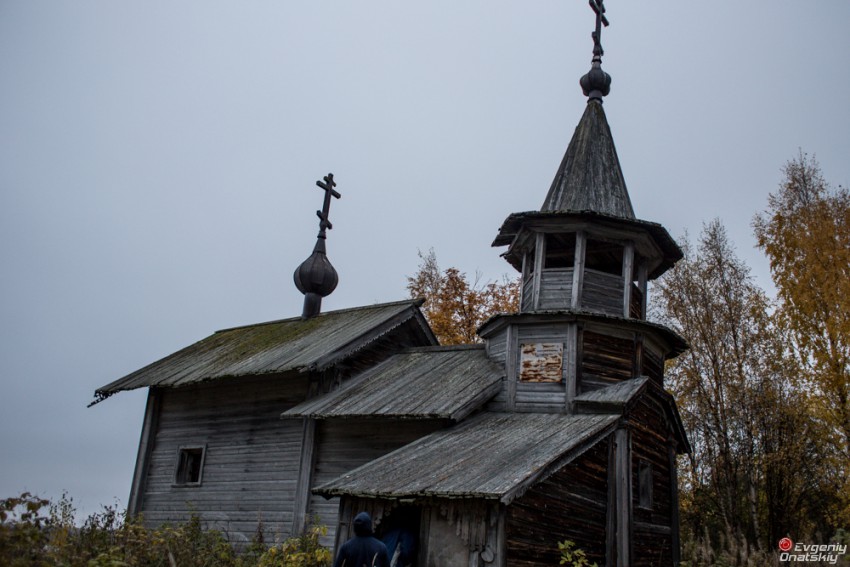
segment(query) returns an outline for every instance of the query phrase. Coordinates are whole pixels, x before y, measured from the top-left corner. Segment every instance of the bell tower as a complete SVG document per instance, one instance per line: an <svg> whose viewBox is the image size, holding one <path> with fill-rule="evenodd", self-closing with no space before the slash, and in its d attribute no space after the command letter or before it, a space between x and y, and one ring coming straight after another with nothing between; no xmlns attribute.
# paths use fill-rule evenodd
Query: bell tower
<svg viewBox="0 0 850 567"><path fill-rule="evenodd" d="M502 256L523 275L519 314L496 316L479 329L492 357L504 360L506 367L505 392L499 400L507 411L575 411L573 400L582 394L644 376L663 387L663 362L686 349L685 341L667 328L647 322L647 282L661 275L683 256L680 248L660 224L636 219L602 103L610 90L611 78L602 68L601 28L608 25L601 2L590 1L597 17L591 70L579 80L588 101L540 210L511 214L504 222L492 246L508 246Z"/></svg>

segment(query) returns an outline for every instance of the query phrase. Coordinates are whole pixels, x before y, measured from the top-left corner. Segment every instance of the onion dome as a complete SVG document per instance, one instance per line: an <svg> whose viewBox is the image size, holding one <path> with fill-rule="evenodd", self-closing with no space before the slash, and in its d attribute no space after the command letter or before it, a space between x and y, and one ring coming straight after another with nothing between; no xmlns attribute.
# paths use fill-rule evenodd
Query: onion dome
<svg viewBox="0 0 850 567"><path fill-rule="evenodd" d="M304 294L315 294L323 298L333 292L338 283L338 274L327 257L325 249L325 239L318 239L313 252L294 272L294 282L298 290Z"/></svg>

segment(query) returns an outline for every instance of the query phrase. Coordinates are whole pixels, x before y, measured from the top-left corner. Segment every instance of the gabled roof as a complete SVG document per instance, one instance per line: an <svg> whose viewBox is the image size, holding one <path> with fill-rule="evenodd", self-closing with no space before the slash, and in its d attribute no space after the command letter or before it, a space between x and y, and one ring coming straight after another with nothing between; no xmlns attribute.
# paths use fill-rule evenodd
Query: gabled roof
<svg viewBox="0 0 850 567"><path fill-rule="evenodd" d="M420 300L404 301L326 312L309 319L293 318L222 330L198 342L96 390L94 404L119 391L151 386L176 387L219 378L296 371L322 370L349 356L395 328L411 320L417 320L421 331L423 344L436 344L437 342L419 310Z"/></svg>
<svg viewBox="0 0 850 567"><path fill-rule="evenodd" d="M623 415L632 407L634 401L645 392L656 399L660 404L678 442L678 452L683 453L690 453L691 449L682 421L673 397L660 386L645 376L623 381L613 385L583 393L574 398L576 409L578 413L598 414L604 412Z"/></svg>
<svg viewBox="0 0 850 567"><path fill-rule="evenodd" d="M328 497L343 495L383 498L480 498L498 500L507 504L536 482L545 478L591 447L614 429L620 417L613 415L592 415L484 413L451 428L434 433L358 468L314 490L318 494Z"/></svg>
<svg viewBox="0 0 850 567"><path fill-rule="evenodd" d="M635 217L610 130L601 101L590 100L571 140L542 207L541 211L591 211L631 220Z"/></svg>
<svg viewBox="0 0 850 567"><path fill-rule="evenodd" d="M646 385L649 381L649 377L643 376L638 378L622 381L616 384L583 393L574 398L574 402L580 407L592 408L594 410L603 410L606 408L621 408L625 406L630 402L641 392L645 389Z"/></svg>
<svg viewBox="0 0 850 567"><path fill-rule="evenodd" d="M300 404L282 414L282 418L307 417L322 419L334 418L377 417L407 419L441 418L457 421L463 419L498 393L505 371L489 360L482 346L427 347L408 349L392 356L378 365L362 373L340 389Z"/></svg>

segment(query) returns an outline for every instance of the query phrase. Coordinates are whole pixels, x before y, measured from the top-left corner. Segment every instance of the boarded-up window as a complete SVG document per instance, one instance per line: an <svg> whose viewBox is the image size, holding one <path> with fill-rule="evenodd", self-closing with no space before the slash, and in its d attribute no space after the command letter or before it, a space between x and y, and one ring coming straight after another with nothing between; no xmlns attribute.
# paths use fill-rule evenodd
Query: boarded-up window
<svg viewBox="0 0 850 567"><path fill-rule="evenodd" d="M640 508L651 509L653 504L652 477L652 466L649 462L641 460L638 467L638 504Z"/></svg>
<svg viewBox="0 0 850 567"><path fill-rule="evenodd" d="M204 446L197 446L195 447L181 447L178 452L178 458L175 472L174 485L200 485L201 483L205 450Z"/></svg>
<svg viewBox="0 0 850 567"><path fill-rule="evenodd" d="M520 368L520 381L527 382L560 382L562 378L563 356L563 343L532 343L521 345Z"/></svg>

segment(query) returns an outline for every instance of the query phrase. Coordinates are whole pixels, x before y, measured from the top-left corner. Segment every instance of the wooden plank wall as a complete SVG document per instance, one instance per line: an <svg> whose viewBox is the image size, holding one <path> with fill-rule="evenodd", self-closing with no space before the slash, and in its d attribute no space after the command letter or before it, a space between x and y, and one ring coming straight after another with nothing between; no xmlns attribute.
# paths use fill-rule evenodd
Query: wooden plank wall
<svg viewBox="0 0 850 567"><path fill-rule="evenodd" d="M208 527L221 530L235 543L250 541L257 529L258 520L262 520L268 542L288 536L292 520L293 502L301 447L302 425L301 420L280 420L280 413L305 398L308 380L306 375L276 375L262 378L221 380L204 385L162 390L162 409L150 456L141 509L147 525L186 521L196 512ZM201 486L173 486L173 480L180 446L206 446Z"/></svg>
<svg viewBox="0 0 850 567"><path fill-rule="evenodd" d="M554 310L570 308L572 299L573 268L550 268L542 270L542 279L540 291L541 296L539 301L538 308L542 310Z"/></svg>
<svg viewBox="0 0 850 567"><path fill-rule="evenodd" d="M630 427L632 432L633 542L632 564L636 566L668 566L673 564L673 543L672 530L673 510L672 487L673 475L670 467L668 429L663 409L650 396L644 396L629 416ZM648 509L639 507L639 465L641 461L650 463L652 472L652 507Z"/></svg>
<svg viewBox="0 0 850 567"><path fill-rule="evenodd" d="M588 311L617 316L623 316L623 276L610 274L591 269L585 269L581 307Z"/></svg>
<svg viewBox="0 0 850 567"><path fill-rule="evenodd" d="M557 383L534 383L516 382L516 395L515 410L522 412L562 412L565 407L566 385L564 379ZM524 325L517 328L518 338L518 344L553 343L560 343L566 345L570 339L569 325ZM517 380L517 376L508 376L506 380ZM566 358L563 362L562 375L566 369Z"/></svg>
<svg viewBox="0 0 850 567"><path fill-rule="evenodd" d="M487 356L497 363L504 364L506 359L507 337L507 327L504 327L492 336L486 341Z"/></svg>
<svg viewBox="0 0 850 567"><path fill-rule="evenodd" d="M559 564L558 542L569 539L586 552L590 561L605 566L606 522L608 491L608 439L599 443L577 459L548 478L530 489L521 497L508 506L506 523L507 565L514 567L525 567Z"/></svg>
<svg viewBox="0 0 850 567"><path fill-rule="evenodd" d="M445 422L438 420L395 420L391 422L377 419L359 420L323 420L318 423L318 446L316 462L313 475L313 486L316 487L379 457L446 426ZM339 508L339 498L326 499L322 496L312 495L308 511L308 517L319 523L328 527L328 535L322 539L323 545L331 546L334 544Z"/></svg>

